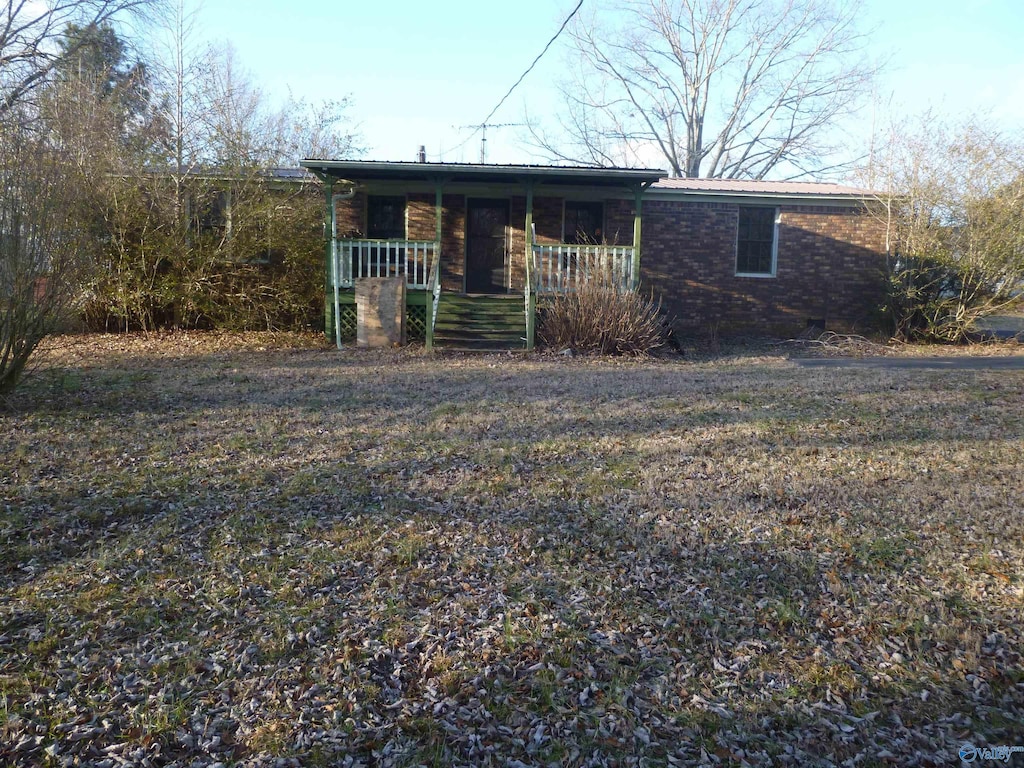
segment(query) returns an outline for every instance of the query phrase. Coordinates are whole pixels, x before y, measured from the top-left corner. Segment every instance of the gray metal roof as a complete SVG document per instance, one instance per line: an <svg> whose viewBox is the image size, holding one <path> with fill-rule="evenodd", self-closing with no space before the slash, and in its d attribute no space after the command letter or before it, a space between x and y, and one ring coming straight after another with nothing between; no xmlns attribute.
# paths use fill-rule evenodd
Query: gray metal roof
<svg viewBox="0 0 1024 768"><path fill-rule="evenodd" d="M667 172L656 169L608 168L538 165L516 165L414 162L359 161L306 159L300 162L301 166L322 175L350 181L433 181L442 178L446 183L471 182L491 183L535 181L555 185L618 186L652 183L665 176Z"/></svg>
<svg viewBox="0 0 1024 768"><path fill-rule="evenodd" d="M701 195L755 197L810 198L820 198L844 200L861 200L874 196L871 191L851 186L831 183L816 182L689 178L668 178L659 180L650 189L651 193L676 193L680 195Z"/></svg>
<svg viewBox="0 0 1024 768"><path fill-rule="evenodd" d="M727 179L681 178L666 178L666 172L659 169L613 168L519 164L515 165L455 163L369 161L306 159L300 162L301 167L320 176L356 183L374 181L413 182L433 182L441 179L445 184L472 183L505 183L542 182L547 186L634 187L638 185L650 185L646 196L658 199L701 198L735 198L800 200L806 203L849 203L863 201L873 196L869 190L834 183Z"/></svg>

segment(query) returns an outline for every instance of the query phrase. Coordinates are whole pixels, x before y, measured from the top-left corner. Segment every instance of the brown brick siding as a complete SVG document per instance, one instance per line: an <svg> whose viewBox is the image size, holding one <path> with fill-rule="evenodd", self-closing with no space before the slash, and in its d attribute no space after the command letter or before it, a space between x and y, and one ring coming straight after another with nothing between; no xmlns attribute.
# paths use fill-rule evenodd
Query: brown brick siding
<svg viewBox="0 0 1024 768"><path fill-rule="evenodd" d="M410 240L425 240L434 241L436 233L435 208L435 197L431 194L409 194L407 198L407 235Z"/></svg>
<svg viewBox="0 0 1024 768"><path fill-rule="evenodd" d="M838 330L869 330L876 321L883 288L884 232L881 222L862 209L846 207L783 205L778 235L777 273L775 277L736 277L735 269L738 204L728 203L645 200L644 209L641 275L644 288L652 289L681 327L697 330L715 327L724 333L741 331L780 334L797 333L813 320ZM442 236L442 288L448 292L464 290L466 195L443 195ZM512 291L522 291L524 278L525 224L525 195L510 195ZM550 244L562 241L563 200L559 197L534 197L534 222L539 243ZM435 231L434 194L408 194L407 218L409 239L433 240ZM633 229L633 200L605 200L605 240L612 244L631 244ZM365 231L366 194L361 192L337 205L337 228L340 235Z"/></svg>
<svg viewBox="0 0 1024 768"><path fill-rule="evenodd" d="M644 285L661 297L665 308L683 328L696 329L718 328L722 332L798 333L810 322L824 322L827 327L842 330L869 330L877 321L877 309L881 299L884 232L881 223L862 209L814 206L782 206L779 228L776 277L739 277L735 276L736 234L739 206L733 203L647 201L644 210L641 274Z"/></svg>
<svg viewBox="0 0 1024 768"><path fill-rule="evenodd" d="M534 222L536 233L536 240L538 244L556 244L561 242L562 235L564 204L563 199L559 197L545 197L535 196L534 201Z"/></svg>
<svg viewBox="0 0 1024 768"><path fill-rule="evenodd" d="M365 221L367 197L364 192L357 192L351 199L339 200L335 206L336 226L336 233L339 238L350 237L362 237L365 230Z"/></svg>
<svg viewBox="0 0 1024 768"><path fill-rule="evenodd" d="M464 195L443 195L442 200L443 206L441 256L442 289L446 291L462 292L464 288L465 260L466 199Z"/></svg>
<svg viewBox="0 0 1024 768"><path fill-rule="evenodd" d="M633 241L634 229L634 201L618 200L606 200L604 206L605 230L602 238L608 245L631 245Z"/></svg>

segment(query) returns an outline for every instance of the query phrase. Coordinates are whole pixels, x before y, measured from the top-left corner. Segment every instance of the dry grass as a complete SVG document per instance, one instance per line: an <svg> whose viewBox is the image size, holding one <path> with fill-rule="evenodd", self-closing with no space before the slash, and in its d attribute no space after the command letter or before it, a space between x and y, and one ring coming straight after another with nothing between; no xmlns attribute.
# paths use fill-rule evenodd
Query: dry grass
<svg viewBox="0 0 1024 768"><path fill-rule="evenodd" d="M1024 716L1024 490L1024 372L801 369L781 358L735 356L704 362L428 356L418 352L336 352L312 336L180 336L59 339L34 379L0 413L0 765L700 765L948 765L966 740L979 745L1019 744Z"/></svg>

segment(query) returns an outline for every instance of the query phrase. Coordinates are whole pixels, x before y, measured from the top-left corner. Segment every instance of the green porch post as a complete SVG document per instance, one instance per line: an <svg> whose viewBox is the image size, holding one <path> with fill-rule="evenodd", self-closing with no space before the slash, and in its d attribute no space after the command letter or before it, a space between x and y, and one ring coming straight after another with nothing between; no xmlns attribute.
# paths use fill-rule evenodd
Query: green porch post
<svg viewBox="0 0 1024 768"><path fill-rule="evenodd" d="M335 310L332 289L333 248L335 231L334 189L335 179L330 176L323 176L326 202L325 235L325 335L330 339L335 337L338 318L335 317Z"/></svg>
<svg viewBox="0 0 1024 768"><path fill-rule="evenodd" d="M525 247L525 306L524 310L526 314L526 350L534 350L535 332L536 310L532 286L533 228L533 183L528 181L526 191Z"/></svg>
<svg viewBox="0 0 1024 768"><path fill-rule="evenodd" d="M632 283L633 291L639 287L640 281L641 246L642 224L642 210L643 194L655 183L652 181L641 183L635 187L634 206L634 229L633 240Z"/></svg>

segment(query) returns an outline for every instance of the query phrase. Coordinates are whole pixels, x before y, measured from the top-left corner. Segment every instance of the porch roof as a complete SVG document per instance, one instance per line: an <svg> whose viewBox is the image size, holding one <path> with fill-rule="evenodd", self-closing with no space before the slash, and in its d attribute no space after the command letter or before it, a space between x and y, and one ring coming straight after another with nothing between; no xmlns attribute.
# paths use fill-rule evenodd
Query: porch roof
<svg viewBox="0 0 1024 768"><path fill-rule="evenodd" d="M303 159L299 165L321 176L350 181L386 181L431 182L442 180L446 183L508 183L541 182L548 185L618 187L653 183L666 176L666 172L658 169L607 168L565 166L403 162Z"/></svg>

